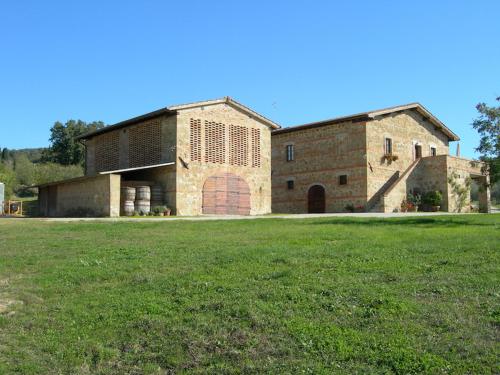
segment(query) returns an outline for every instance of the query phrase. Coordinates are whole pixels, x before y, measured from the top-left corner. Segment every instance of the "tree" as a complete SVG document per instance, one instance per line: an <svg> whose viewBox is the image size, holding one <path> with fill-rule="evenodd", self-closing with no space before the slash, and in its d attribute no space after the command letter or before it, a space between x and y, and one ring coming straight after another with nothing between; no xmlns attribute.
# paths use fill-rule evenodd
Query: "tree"
<svg viewBox="0 0 500 375"><path fill-rule="evenodd" d="M42 184L50 182L59 181L81 176L83 175L83 169L81 165L74 165L64 166L59 164L53 163L41 163L35 164L34 175L34 184Z"/></svg>
<svg viewBox="0 0 500 375"><path fill-rule="evenodd" d="M480 136L480 141L479 145L476 149L481 155L480 159L485 162L489 171L491 184L500 180L500 106L488 106L484 103L479 103L476 107L479 113L479 117L472 124L473 128L477 130ZM495 99L500 103L500 97Z"/></svg>
<svg viewBox="0 0 500 375"><path fill-rule="evenodd" d="M3 148L2 152L1 153L1 160L5 162L10 158L10 152L7 148Z"/></svg>
<svg viewBox="0 0 500 375"><path fill-rule="evenodd" d="M0 182L4 183L5 185L5 199L9 199L13 195L13 191L16 180L16 177L12 169L6 164L2 162L0 162Z"/></svg>
<svg viewBox="0 0 500 375"><path fill-rule="evenodd" d="M104 123L100 121L97 121L89 123L79 120L70 120L63 124L59 121L53 124L51 131L50 142L51 144L48 150L44 152L42 159L45 162L52 162L64 165L84 165L85 151L84 146L75 138L81 135L104 127Z"/></svg>

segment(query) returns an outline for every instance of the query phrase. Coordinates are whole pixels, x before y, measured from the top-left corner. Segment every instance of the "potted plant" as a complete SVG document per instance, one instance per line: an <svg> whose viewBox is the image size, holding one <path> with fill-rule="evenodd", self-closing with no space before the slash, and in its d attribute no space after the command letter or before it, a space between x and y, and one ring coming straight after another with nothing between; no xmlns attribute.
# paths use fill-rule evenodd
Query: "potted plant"
<svg viewBox="0 0 500 375"><path fill-rule="evenodd" d="M155 216L164 216L164 212L166 208L165 206L157 206L153 207L153 212Z"/></svg>
<svg viewBox="0 0 500 375"><path fill-rule="evenodd" d="M407 212L408 210L408 203L406 199L402 199L404 200L401 203L401 212Z"/></svg>
<svg viewBox="0 0 500 375"><path fill-rule="evenodd" d="M163 211L164 216L170 216L171 214L171 209L165 206L164 213Z"/></svg>
<svg viewBox="0 0 500 375"><path fill-rule="evenodd" d="M357 207L356 205L354 212L359 212L357 213L365 212L365 207L362 205L358 205Z"/></svg>
<svg viewBox="0 0 500 375"><path fill-rule="evenodd" d="M429 191L424 195L423 202L425 206L426 210L431 210L429 211L435 212L439 211L442 201L442 195L440 191Z"/></svg>
<svg viewBox="0 0 500 375"><path fill-rule="evenodd" d="M392 161L396 161L398 160L398 156L394 154L384 154L383 159L389 162L390 164Z"/></svg>
<svg viewBox="0 0 500 375"><path fill-rule="evenodd" d="M418 209L418 208L421 203L421 195L419 194L408 194L407 198L408 206L408 211L412 212L416 212Z"/></svg>

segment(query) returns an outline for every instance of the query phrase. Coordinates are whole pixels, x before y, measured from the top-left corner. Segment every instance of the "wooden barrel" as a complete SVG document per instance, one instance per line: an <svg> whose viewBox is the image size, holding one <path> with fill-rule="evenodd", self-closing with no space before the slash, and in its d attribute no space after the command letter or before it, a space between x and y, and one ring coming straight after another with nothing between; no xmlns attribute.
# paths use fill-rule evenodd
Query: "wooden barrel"
<svg viewBox="0 0 500 375"><path fill-rule="evenodd" d="M135 210L134 201L128 200L124 200L126 201L122 201L122 208L121 206L122 211L122 215L127 216L131 216L133 215Z"/></svg>
<svg viewBox="0 0 500 375"><path fill-rule="evenodd" d="M155 185L151 187L151 201L153 206L153 202L155 202L155 205L162 205L163 203L163 190L161 186L162 185Z"/></svg>
<svg viewBox="0 0 500 375"><path fill-rule="evenodd" d="M150 200L136 200L135 203L135 211L137 211L139 213L147 214L150 212L151 208L150 204Z"/></svg>
<svg viewBox="0 0 500 375"><path fill-rule="evenodd" d="M121 190L121 200L124 201L131 201L133 204L133 202L135 199L136 193L136 189L133 187L122 187Z"/></svg>
<svg viewBox="0 0 500 375"><path fill-rule="evenodd" d="M136 189L136 200L139 201L150 201L151 199L151 190L149 186L138 186Z"/></svg>

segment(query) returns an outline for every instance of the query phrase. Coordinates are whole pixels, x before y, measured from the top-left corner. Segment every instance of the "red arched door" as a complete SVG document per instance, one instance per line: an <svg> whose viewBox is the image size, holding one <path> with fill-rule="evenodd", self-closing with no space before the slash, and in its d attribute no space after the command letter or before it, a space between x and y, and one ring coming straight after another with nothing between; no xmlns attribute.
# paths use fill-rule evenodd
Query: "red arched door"
<svg viewBox="0 0 500 375"><path fill-rule="evenodd" d="M239 215L250 215L250 193L249 186L243 178L233 174L226 173L221 175L211 176L205 181L203 189L203 197L202 210L203 214L216 214Z"/></svg>
<svg viewBox="0 0 500 375"><path fill-rule="evenodd" d="M308 195L308 213L325 213L325 190L323 186L319 185L314 185L309 188Z"/></svg>

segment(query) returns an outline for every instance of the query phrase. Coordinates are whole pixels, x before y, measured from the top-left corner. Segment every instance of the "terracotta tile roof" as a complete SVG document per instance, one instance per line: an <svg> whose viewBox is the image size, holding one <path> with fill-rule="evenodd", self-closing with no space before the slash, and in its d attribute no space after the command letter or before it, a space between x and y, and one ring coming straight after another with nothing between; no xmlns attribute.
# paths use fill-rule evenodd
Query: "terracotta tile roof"
<svg viewBox="0 0 500 375"><path fill-rule="evenodd" d="M359 120L362 121L364 120L369 121L384 115L409 110L415 110L421 114L426 119L433 124L453 141L458 141L460 138L447 127L423 106L419 103L411 103L408 104L385 108L371 111L363 112L356 114L334 118L317 122L314 122L280 129L273 131L273 135L319 127L342 122Z"/></svg>

